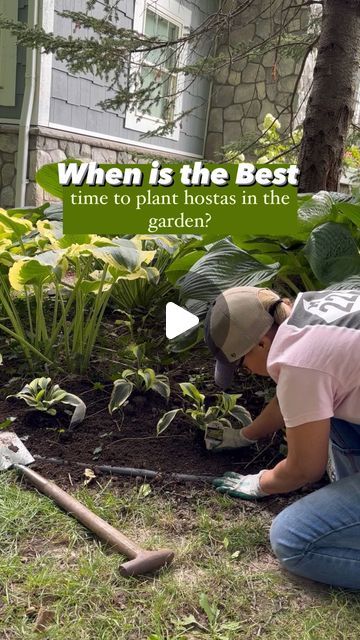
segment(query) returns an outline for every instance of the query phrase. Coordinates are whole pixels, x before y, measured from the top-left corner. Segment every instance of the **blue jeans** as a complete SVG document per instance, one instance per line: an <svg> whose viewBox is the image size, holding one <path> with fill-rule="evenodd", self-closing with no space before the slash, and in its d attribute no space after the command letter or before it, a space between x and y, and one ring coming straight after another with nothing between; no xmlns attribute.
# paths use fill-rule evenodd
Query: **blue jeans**
<svg viewBox="0 0 360 640"><path fill-rule="evenodd" d="M282 566L297 575L330 585L353 589L360 589L360 425L333 418L331 422L331 448L336 477L336 482L310 494L286 508L274 519L270 532L271 545Z"/></svg>

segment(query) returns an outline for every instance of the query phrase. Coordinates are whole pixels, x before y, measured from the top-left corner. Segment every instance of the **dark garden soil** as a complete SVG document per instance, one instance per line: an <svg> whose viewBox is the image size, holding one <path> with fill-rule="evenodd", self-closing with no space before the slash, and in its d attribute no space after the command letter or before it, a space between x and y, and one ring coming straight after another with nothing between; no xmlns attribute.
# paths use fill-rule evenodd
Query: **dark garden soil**
<svg viewBox="0 0 360 640"><path fill-rule="evenodd" d="M22 439L33 455L66 461L66 467L37 460L36 468L43 472L48 471L52 478L59 478L70 473L73 480L78 481L83 477L84 470L76 464L80 462L94 470L100 465L106 465L153 470L165 476L174 473L217 476L228 470L250 473L258 470L279 458L279 437L270 444L267 440L254 447L215 454L207 451L203 441L203 433L193 426L189 418L180 414L162 435L156 437L156 424L163 412L184 405L177 382L188 380L190 375L198 376L202 383L195 382L202 392L205 388L211 403L211 394L216 392L212 382L212 362L192 357L174 370L168 372L171 380L172 392L168 404L157 394L151 391L144 394L133 393L124 409L110 415L107 408L112 385L106 385L104 389L96 390L90 381L70 378L61 381L62 388L81 397L87 406L87 418L70 434L68 428L69 416L60 412L53 418L41 412L30 411L21 400L5 400L9 390L3 388L0 404L0 423L9 416L16 416L16 421L10 426ZM246 381L244 395L238 402L245 405L253 415L258 414L264 405L263 392ZM23 384L18 382L15 386L18 391ZM240 392L237 384L233 392Z"/></svg>
<svg viewBox="0 0 360 640"><path fill-rule="evenodd" d="M279 450L282 440L281 434L259 442L256 446L225 452L212 453L206 450L203 439L203 432L194 426L189 418L180 414L162 435L156 437L156 424L164 412L185 405L177 383L188 380L192 376L197 387L204 393L211 404L212 396L217 391L213 383L213 361L195 353L184 362L168 371L172 390L168 404L157 394L150 391L145 394L133 393L124 409L110 415L107 408L113 383L104 385L103 389L95 389L93 381L70 377L55 380L62 388L81 397L87 407L86 419L70 433L68 428L69 416L59 411L55 418L41 412L30 411L22 400L6 400L7 394L20 390L25 381L14 381L9 389L4 386L1 391L0 408L0 423L11 415L17 418L8 429L17 433L37 461L33 468L64 487L82 483L86 480L85 467L91 469L99 480L105 473L98 468L104 465L156 471L157 475L152 481L169 483L175 477L171 474L187 474L199 476L219 476L228 470L246 474L273 467L282 457ZM231 392L243 394L238 403L246 407L255 418L266 404L267 391L263 380L238 378ZM119 476L119 483L124 482L125 478ZM60 462L39 459L55 459Z"/></svg>

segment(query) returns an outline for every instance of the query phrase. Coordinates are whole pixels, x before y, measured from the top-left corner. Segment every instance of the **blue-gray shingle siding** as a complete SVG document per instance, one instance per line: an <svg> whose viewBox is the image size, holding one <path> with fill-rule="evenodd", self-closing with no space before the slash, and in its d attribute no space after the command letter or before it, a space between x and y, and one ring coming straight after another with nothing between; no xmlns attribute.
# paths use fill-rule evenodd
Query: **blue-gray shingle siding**
<svg viewBox="0 0 360 640"><path fill-rule="evenodd" d="M209 90L209 82L204 79L197 79L185 93L183 99L183 110L185 111L196 105L198 109L184 119L179 140L170 140L164 137L154 136L143 138L140 132L125 127L125 110L113 111L104 111L98 103L111 95L106 91L106 82L90 74L81 72L74 76L68 70L66 64L58 61L54 55L50 112L50 122L59 125L77 128L90 133L96 133L132 141L164 147L172 151L181 151L196 155L202 155L207 109L207 98ZM189 0L179 0L181 4L192 11L192 28L199 26L207 16L216 9L217 0L203 0L196 2ZM120 0L118 7L120 11L119 25L124 28L133 29L133 21L135 0ZM54 32L65 37L72 34L72 26L69 20L55 14ZM66 9L80 11L85 9L85 0L56 0L55 9L59 11ZM98 9L100 17L102 14L101 5ZM81 31L76 31L76 35L81 35Z"/></svg>

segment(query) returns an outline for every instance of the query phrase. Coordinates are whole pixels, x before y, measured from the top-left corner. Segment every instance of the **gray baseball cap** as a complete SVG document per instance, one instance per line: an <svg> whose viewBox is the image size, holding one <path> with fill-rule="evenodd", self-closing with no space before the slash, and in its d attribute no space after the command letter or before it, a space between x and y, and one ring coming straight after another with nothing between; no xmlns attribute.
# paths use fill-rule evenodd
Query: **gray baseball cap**
<svg viewBox="0 0 360 640"><path fill-rule="evenodd" d="M248 353L270 329L274 322L273 316L265 310L259 298L259 288L243 286L227 289L216 298L209 310L205 322L205 342L216 358L215 373L215 383L225 389L230 386L236 369L242 356Z"/></svg>

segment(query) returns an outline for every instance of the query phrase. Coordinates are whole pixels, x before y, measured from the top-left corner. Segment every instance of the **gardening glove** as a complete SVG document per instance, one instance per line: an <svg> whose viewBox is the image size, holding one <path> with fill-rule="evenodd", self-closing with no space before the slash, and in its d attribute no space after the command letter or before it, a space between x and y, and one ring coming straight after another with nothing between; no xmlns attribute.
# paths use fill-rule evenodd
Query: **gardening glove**
<svg viewBox="0 0 360 640"><path fill-rule="evenodd" d="M245 447L255 444L256 441L248 438L242 433L243 428L238 429L231 427L227 427L217 420L208 424L207 427L204 439L207 450L215 451Z"/></svg>
<svg viewBox="0 0 360 640"><path fill-rule="evenodd" d="M214 479L213 484L219 493L225 493L233 497L251 500L254 499L263 497L268 495L260 488L260 479L265 470L262 470L256 474L243 475L232 472L226 472L223 477Z"/></svg>

